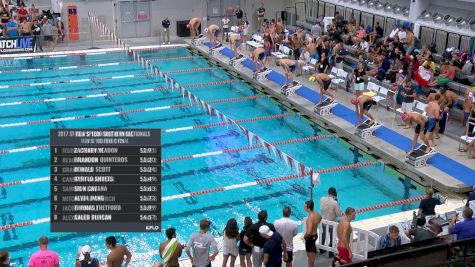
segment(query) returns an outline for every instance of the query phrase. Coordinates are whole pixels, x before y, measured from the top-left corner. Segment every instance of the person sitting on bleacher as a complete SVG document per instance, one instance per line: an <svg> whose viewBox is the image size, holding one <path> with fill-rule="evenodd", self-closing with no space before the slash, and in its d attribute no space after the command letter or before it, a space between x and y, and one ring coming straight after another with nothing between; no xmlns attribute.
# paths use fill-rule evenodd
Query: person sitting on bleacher
<svg viewBox="0 0 475 267"><path fill-rule="evenodd" d="M464 112L463 116L462 125L464 125L465 126L471 114L471 113L475 113L475 87L471 88L473 89L467 89L464 94L464 98L463 111ZM475 117L475 114L471 115Z"/></svg>
<svg viewBox="0 0 475 267"><path fill-rule="evenodd" d="M440 64L440 73L430 84L429 82L429 86L433 87L438 86L444 86L451 82L454 79L455 75L455 67L451 66L445 59L441 59ZM427 60L424 64L428 62Z"/></svg>
<svg viewBox="0 0 475 267"><path fill-rule="evenodd" d="M456 234L457 236L457 240L461 240L469 238L474 238L475 236L475 219L471 218L473 217L473 210L467 206L468 207L464 207L463 211L463 215L464 221L462 222L456 223L457 221L457 213L454 214L449 224L449 230L450 234Z"/></svg>

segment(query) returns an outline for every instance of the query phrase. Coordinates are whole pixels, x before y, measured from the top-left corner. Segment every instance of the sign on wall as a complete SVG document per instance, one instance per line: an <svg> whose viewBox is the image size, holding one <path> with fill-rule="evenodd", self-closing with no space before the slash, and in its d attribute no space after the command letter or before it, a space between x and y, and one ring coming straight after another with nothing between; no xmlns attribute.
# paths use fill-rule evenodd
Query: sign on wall
<svg viewBox="0 0 475 267"><path fill-rule="evenodd" d="M30 53L35 52L35 42L36 40L31 36L24 36L20 37L4 38L0 39L0 54L19 53Z"/></svg>

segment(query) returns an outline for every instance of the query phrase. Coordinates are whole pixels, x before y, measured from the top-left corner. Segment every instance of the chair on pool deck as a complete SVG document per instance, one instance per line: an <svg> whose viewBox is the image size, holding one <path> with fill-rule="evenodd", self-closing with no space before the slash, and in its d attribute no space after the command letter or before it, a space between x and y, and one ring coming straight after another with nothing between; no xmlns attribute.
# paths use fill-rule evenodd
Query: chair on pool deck
<svg viewBox="0 0 475 267"><path fill-rule="evenodd" d="M374 101L378 104L379 104L384 101L385 106L387 106L388 99L388 94L389 90L386 88L382 86L380 86L378 91L377 92L376 91L377 95L373 97L373 101ZM379 107L380 106L377 106L377 110Z"/></svg>
<svg viewBox="0 0 475 267"><path fill-rule="evenodd" d="M317 62L317 60L313 58L312 57L308 63L307 61L307 65L303 66L302 70L303 70L304 73L310 73L315 69Z"/></svg>
<svg viewBox="0 0 475 267"><path fill-rule="evenodd" d="M251 40L246 42L246 46L250 51L250 47L255 48L259 48L263 47L263 38L258 34L254 34Z"/></svg>
<svg viewBox="0 0 475 267"><path fill-rule="evenodd" d="M337 69L337 74L335 78L332 78L331 83L331 85L336 85L337 87L337 88L343 85L345 85L346 82L348 77L348 73L345 71L341 69ZM333 72L333 67L332 70Z"/></svg>
<svg viewBox="0 0 475 267"><path fill-rule="evenodd" d="M416 112L422 114L420 115L426 116L425 107L426 109L427 104L424 103L420 101L416 100L415 99L415 103L412 112ZM403 113L402 108L397 108L395 114L395 118L397 121L398 115L399 115Z"/></svg>
<svg viewBox="0 0 475 267"><path fill-rule="evenodd" d="M293 50L286 46L282 44L280 44L277 52L272 52L272 55L277 58L280 59L289 58L292 54L293 56Z"/></svg>

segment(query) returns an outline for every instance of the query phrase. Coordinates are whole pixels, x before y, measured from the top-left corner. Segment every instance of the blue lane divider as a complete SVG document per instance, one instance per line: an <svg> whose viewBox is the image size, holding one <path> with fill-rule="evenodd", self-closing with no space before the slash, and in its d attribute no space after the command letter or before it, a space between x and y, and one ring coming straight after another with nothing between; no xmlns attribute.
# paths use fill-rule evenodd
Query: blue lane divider
<svg viewBox="0 0 475 267"><path fill-rule="evenodd" d="M456 178L467 185L475 185L475 170L464 165L440 153L438 153L429 159L428 163L451 176ZM404 151L408 151L411 145L412 140L384 126L382 126L374 132L374 136L375 136L396 147ZM355 111L341 104L337 104L332 110L332 113L337 116L352 124L357 124L357 116ZM319 102L320 94L303 85L299 90L296 91L296 94L314 103ZM273 70L267 77L270 80L282 86L285 79L283 75ZM249 58L241 63L246 67L254 71L255 69L253 62ZM233 51L228 48L224 48L221 53L229 58L233 57ZM206 46L211 47L211 43L205 43Z"/></svg>

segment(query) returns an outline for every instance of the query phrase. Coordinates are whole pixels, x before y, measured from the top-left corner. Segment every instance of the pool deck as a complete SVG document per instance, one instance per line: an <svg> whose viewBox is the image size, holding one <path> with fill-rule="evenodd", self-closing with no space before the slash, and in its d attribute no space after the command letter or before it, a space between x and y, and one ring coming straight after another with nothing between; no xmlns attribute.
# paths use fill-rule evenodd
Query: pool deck
<svg viewBox="0 0 475 267"><path fill-rule="evenodd" d="M254 79L252 70L246 67L235 68L229 65L229 57L221 54L211 57L208 46L192 46L190 43L190 47L220 66L242 78L286 105L298 111L320 125L335 132L339 136L345 138L352 144L366 152L382 159L385 163L396 167L398 171L425 185L431 185L441 191L448 192L466 192L471 190L471 185L475 184L475 160L468 158L467 153L458 152L458 140L442 135L436 142L438 143L437 151L450 159L459 163L470 173L474 173L471 177L472 183L468 184L429 164L428 166L417 168L405 163L405 151L393 144L378 137L371 137L365 140L354 134L355 126L346 119L332 114L323 117L318 115L313 111L314 103L306 98L296 95L288 97L281 94L281 86L275 82L270 80L258 81ZM384 107L372 107L371 112L377 121L396 133L412 140L414 128L404 129L398 125L393 112L386 111ZM350 100L354 96L351 92L347 92L343 89L339 89L335 96L336 101L344 106L354 110ZM316 84L308 81L308 74L296 78L302 85L315 90ZM282 74L282 69L277 67L272 59L270 69ZM241 52L249 53L242 48Z"/></svg>

